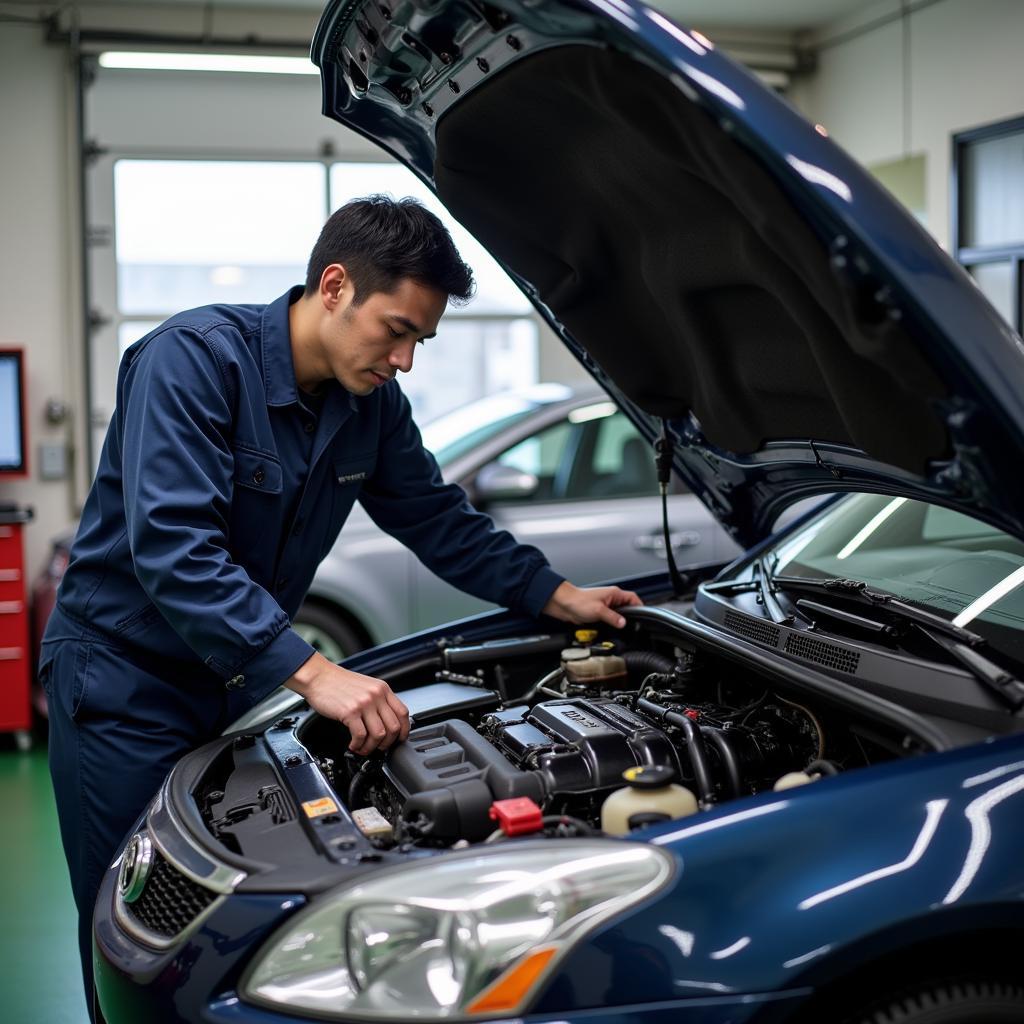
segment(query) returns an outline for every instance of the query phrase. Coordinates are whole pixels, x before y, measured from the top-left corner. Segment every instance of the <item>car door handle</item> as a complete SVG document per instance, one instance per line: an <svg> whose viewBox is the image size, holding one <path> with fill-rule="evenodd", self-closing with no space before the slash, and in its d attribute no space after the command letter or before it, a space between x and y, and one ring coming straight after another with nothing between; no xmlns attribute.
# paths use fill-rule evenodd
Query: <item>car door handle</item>
<svg viewBox="0 0 1024 1024"><path fill-rule="evenodd" d="M661 532L653 533L636 536L633 542L635 549L647 551L664 551L665 546L664 537ZM690 530L670 533L669 539L674 551L681 548L697 546L701 541L702 535L697 531Z"/></svg>

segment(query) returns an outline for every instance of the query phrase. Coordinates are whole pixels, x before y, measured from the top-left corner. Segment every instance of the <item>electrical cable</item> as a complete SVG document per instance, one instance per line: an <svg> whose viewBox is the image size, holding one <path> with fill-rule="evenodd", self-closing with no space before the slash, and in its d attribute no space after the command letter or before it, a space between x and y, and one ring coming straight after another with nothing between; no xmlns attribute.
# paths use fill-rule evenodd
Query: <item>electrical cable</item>
<svg viewBox="0 0 1024 1024"><path fill-rule="evenodd" d="M817 733L818 739L818 745L815 757L817 759L821 759L823 755L825 747L825 738L824 731L820 723L813 713L806 707L776 694L777 699L804 712L811 721Z"/></svg>
<svg viewBox="0 0 1024 1024"><path fill-rule="evenodd" d="M554 683L557 679L564 678L563 669L559 667L541 678L517 703L529 703L535 698L538 693L547 690L550 684ZM557 694L560 698L564 694Z"/></svg>

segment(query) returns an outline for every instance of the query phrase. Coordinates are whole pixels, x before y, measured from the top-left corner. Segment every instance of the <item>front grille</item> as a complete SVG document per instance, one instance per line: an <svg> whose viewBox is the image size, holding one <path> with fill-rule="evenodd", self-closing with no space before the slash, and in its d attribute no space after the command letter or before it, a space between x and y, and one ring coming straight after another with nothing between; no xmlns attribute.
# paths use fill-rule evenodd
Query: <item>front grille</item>
<svg viewBox="0 0 1024 1024"><path fill-rule="evenodd" d="M726 627L747 637L773 647L777 647L780 633L777 627L767 622L731 611L725 611L724 622Z"/></svg>
<svg viewBox="0 0 1024 1024"><path fill-rule="evenodd" d="M137 900L124 906L128 913L147 929L157 935L167 938L172 938L180 933L217 899L217 893L205 888L183 874L174 867L154 847L152 867L144 888Z"/></svg>
<svg viewBox="0 0 1024 1024"><path fill-rule="evenodd" d="M785 645L786 652L819 664L845 673L854 674L859 666L860 655L833 644L817 639L790 633Z"/></svg>

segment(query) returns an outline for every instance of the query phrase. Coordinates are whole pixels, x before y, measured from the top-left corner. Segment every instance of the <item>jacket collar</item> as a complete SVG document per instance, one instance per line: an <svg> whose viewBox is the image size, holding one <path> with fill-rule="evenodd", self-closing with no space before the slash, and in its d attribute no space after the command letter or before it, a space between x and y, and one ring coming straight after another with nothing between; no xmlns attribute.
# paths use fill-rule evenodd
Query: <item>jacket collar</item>
<svg viewBox="0 0 1024 1024"><path fill-rule="evenodd" d="M298 403L299 397L291 350L289 315L289 307L301 297L304 288L300 285L291 288L284 294L266 306L261 319L261 347L264 385L268 406L278 407ZM322 411L313 454L313 462L317 460L342 424L357 407L356 398L339 384L333 381L327 383L328 391Z"/></svg>
<svg viewBox="0 0 1024 1024"><path fill-rule="evenodd" d="M284 294L266 306L261 318L261 348L263 375L268 406L278 406L292 404L298 401L298 393L292 357L289 322L289 308L302 294L304 288L300 285L291 288Z"/></svg>

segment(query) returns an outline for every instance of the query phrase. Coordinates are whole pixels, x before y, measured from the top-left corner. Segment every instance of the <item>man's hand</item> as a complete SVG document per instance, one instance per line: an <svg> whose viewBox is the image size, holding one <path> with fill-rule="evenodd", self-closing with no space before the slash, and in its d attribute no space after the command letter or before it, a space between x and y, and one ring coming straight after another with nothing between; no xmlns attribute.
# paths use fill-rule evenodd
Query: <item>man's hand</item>
<svg viewBox="0 0 1024 1024"><path fill-rule="evenodd" d="M349 749L360 755L367 755L377 749L386 750L397 741L405 741L409 732L409 712L385 681L344 669L316 653L284 684L301 695L313 709L325 717L339 721L348 729L352 737Z"/></svg>
<svg viewBox="0 0 1024 1024"><path fill-rule="evenodd" d="M636 593L613 586L605 587L579 588L564 580L556 589L543 608L541 613L575 624L602 622L617 628L625 626L625 619L613 610L618 607L639 606L643 603Z"/></svg>

